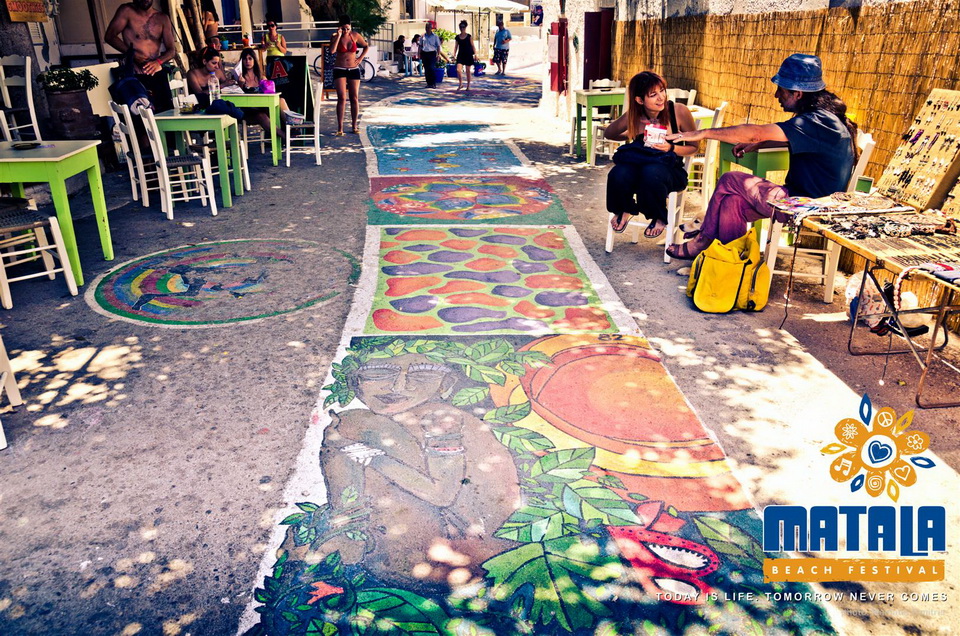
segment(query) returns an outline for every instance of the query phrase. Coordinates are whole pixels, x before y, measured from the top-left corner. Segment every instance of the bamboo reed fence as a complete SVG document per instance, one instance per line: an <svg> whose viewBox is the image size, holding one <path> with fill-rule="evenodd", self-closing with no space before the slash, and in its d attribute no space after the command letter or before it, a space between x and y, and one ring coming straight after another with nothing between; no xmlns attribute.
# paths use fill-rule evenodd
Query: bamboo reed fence
<svg viewBox="0 0 960 636"><path fill-rule="evenodd" d="M960 0L920 0L857 7L759 14L708 15L616 22L613 49L613 77L626 83L637 72L649 69L662 73L672 87L697 90L697 103L714 108L724 101L729 102L725 124L772 123L787 118L772 95L776 88L770 81L784 58L796 52L817 54L822 60L828 89L840 96L848 106L848 115L878 142L865 174L878 179L930 91L935 88L960 89ZM845 250L840 265L846 271L863 270L864 260ZM931 299L936 292L930 284L909 283L904 289L913 289L922 300ZM952 321L951 330L958 331L957 321ZM953 192L960 198L960 186Z"/></svg>

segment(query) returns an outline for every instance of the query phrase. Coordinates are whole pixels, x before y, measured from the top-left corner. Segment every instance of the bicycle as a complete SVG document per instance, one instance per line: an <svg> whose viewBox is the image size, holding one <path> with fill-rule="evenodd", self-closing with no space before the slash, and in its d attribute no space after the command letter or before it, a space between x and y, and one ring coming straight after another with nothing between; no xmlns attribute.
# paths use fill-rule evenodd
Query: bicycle
<svg viewBox="0 0 960 636"><path fill-rule="evenodd" d="M366 82L370 82L377 75L377 68L370 60L364 59L360 65L361 81ZM323 53L319 54L313 62L312 67L315 73L319 76L323 77Z"/></svg>

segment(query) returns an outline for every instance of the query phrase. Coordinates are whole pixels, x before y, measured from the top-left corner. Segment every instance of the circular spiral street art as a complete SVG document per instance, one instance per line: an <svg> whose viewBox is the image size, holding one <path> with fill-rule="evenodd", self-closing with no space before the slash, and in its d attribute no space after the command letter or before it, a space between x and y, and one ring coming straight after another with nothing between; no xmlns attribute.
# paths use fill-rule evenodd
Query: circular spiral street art
<svg viewBox="0 0 960 636"><path fill-rule="evenodd" d="M180 247L155 253L123 264L99 278L87 293L87 302L98 312L133 322L172 327L212 327L264 318L296 311L330 299L339 294L345 285L356 278L358 266L351 255L304 240L247 239L215 242Z"/></svg>
<svg viewBox="0 0 960 636"><path fill-rule="evenodd" d="M393 184L373 193L373 200L379 210L403 216L455 221L505 218L539 213L548 208L554 201L545 183L495 177L450 177L416 179Z"/></svg>

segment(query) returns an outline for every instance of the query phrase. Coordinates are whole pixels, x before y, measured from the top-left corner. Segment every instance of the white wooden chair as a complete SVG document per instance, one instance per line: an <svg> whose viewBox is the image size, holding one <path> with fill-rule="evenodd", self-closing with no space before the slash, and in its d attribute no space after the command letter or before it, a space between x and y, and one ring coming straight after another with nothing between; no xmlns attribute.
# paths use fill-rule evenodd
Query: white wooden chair
<svg viewBox="0 0 960 636"><path fill-rule="evenodd" d="M125 104L121 105L110 100L110 108L114 115L121 132L121 147L127 164L131 186L133 201L140 200L143 207L149 207L149 192L154 191L159 191L160 187L157 166L151 154L144 157L129 107Z"/></svg>
<svg viewBox="0 0 960 636"><path fill-rule="evenodd" d="M312 119L298 124L293 124L288 121L285 125L286 142L285 161L289 168L291 153L315 154L316 165L321 165L321 141L319 127L322 84L314 93L314 110ZM295 142L300 144L295 148Z"/></svg>
<svg viewBox="0 0 960 636"><path fill-rule="evenodd" d="M676 220L682 211L685 190L677 192L670 192L667 201L667 215L668 223L661 236L668 237L666 245L670 244L669 236L674 229L671 224L671 220ZM630 221L624 233L633 230L632 243L638 243L643 230L649 225L650 221L641 215L636 215ZM613 251L616 233L610 223L616 215L609 213L607 221L605 251L609 253ZM689 166L693 156L684 157L684 167L689 173ZM669 263L670 259L664 252L664 262Z"/></svg>
<svg viewBox="0 0 960 636"><path fill-rule="evenodd" d="M668 99L673 101L676 103L683 103L689 107L694 105L697 93L697 89L686 90L675 88L668 88L667 93Z"/></svg>
<svg viewBox="0 0 960 636"><path fill-rule="evenodd" d="M32 59L26 56L9 55L0 58L0 96L2 96L3 106L8 118L9 130L15 140L22 140L21 131L29 131L32 135L33 140L42 141L37 121L33 97ZM25 90L26 107L14 108L9 88L21 88ZM24 68L24 76L13 76L8 74L8 69L20 67Z"/></svg>
<svg viewBox="0 0 960 636"><path fill-rule="evenodd" d="M796 247L796 256L814 258L820 261L820 270L816 272L799 272L794 269L793 277L812 278L824 284L823 299L825 303L833 303L835 280L840 254L840 247L836 242L825 240L825 247L821 249ZM871 134L858 131L857 140L860 156L847 187L848 192L854 190L858 179L864 173L876 144ZM776 261L783 224L779 222L771 220L765 251L765 259L772 276L776 274L790 274L790 270L776 270ZM799 240L801 236L821 237L817 234L801 229L794 240Z"/></svg>
<svg viewBox="0 0 960 636"><path fill-rule="evenodd" d="M265 150L266 141L268 137L267 131L263 130L263 128L255 124L249 124L245 121L241 123L241 131L242 145L249 150L250 145L259 143L260 149L260 154L264 154Z"/></svg>
<svg viewBox="0 0 960 636"><path fill-rule="evenodd" d="M695 155L691 164L690 177L688 189L699 189L701 193L702 208L704 213L715 189L719 164L719 148L720 142L716 140L706 140L704 153ZM717 128L722 127L728 102L724 101L714 112L710 127Z"/></svg>
<svg viewBox="0 0 960 636"><path fill-rule="evenodd" d="M0 302L6 310L13 307L9 283L46 276L53 281L58 273L63 273L71 295L77 295L78 291L66 251L57 218L40 214L33 200L2 198L0 202ZM23 273L21 268L15 277L9 277L6 269L35 260L42 260L43 270L38 272ZM44 228L50 228L52 244L48 239Z"/></svg>
<svg viewBox="0 0 960 636"><path fill-rule="evenodd" d="M23 402L3 341L2 336L0 336L0 394L5 392L11 405L15 407L23 404ZM2 422L0 422L0 450L7 448L7 441L3 429Z"/></svg>
<svg viewBox="0 0 960 636"><path fill-rule="evenodd" d="M212 215L217 216L216 197L213 186L212 171L208 154L191 154L183 156L175 155L165 155L159 131L151 109L142 107L139 112L151 145L158 172L162 208L168 219L172 220L174 203L180 201L200 200L202 205L209 205Z"/></svg>
<svg viewBox="0 0 960 636"><path fill-rule="evenodd" d="M0 137L2 141L13 141L11 137L11 133L8 125L5 112L2 110L0 110Z"/></svg>

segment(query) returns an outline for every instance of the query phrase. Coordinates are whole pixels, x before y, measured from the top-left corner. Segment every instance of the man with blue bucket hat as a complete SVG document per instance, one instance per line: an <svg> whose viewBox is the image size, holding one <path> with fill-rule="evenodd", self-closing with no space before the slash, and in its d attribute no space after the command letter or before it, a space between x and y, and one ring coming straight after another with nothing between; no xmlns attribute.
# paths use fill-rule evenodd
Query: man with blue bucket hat
<svg viewBox="0 0 960 636"><path fill-rule="evenodd" d="M768 202L789 196L819 197L846 190L856 158L856 125L846 117L846 106L840 98L826 90L821 61L817 56L797 53L785 59L771 81L777 86L775 95L783 110L795 114L789 121L773 124L748 124L667 135L667 140L674 143L698 142L707 138L735 144L733 152L736 157L764 148L787 147L790 154L790 167L783 187L745 172L730 172L721 176L709 204L699 233L686 243L669 246L667 256L681 259L692 259L717 239L726 244L745 235L749 223L764 218L770 218L773 211Z"/></svg>

